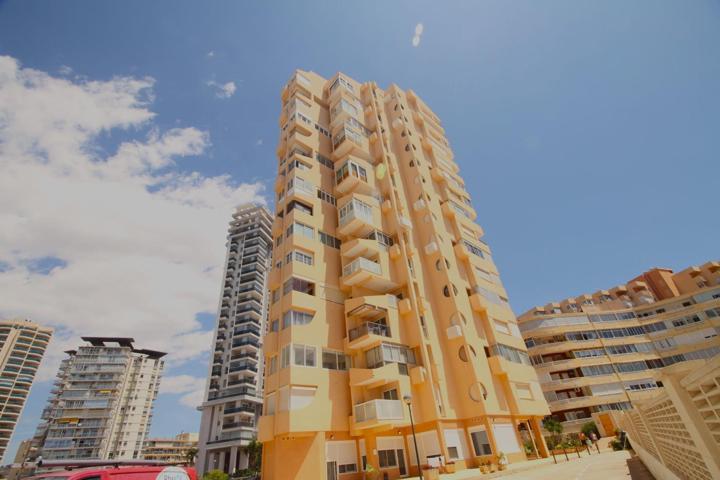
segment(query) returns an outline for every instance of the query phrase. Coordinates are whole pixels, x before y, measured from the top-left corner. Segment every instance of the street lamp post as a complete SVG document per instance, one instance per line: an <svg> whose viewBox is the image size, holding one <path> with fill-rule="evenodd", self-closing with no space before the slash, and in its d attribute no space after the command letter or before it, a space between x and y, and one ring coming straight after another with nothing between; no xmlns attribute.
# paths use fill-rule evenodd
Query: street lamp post
<svg viewBox="0 0 720 480"><path fill-rule="evenodd" d="M412 398L410 395L403 396L403 400L408 407L411 425L411 429L413 438L415 452L416 456L418 472L418 479L422 480L421 463L420 464L419 454L416 437L414 426L414 423L411 404Z"/></svg>

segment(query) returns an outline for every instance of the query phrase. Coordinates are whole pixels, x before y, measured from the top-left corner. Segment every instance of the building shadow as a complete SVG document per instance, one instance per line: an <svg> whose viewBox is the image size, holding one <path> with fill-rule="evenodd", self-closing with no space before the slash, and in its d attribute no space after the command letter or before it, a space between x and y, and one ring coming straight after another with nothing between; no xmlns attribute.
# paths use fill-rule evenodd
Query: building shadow
<svg viewBox="0 0 720 480"><path fill-rule="evenodd" d="M639 457L633 454L626 462L628 467L629 472L631 480L655 480L655 478L652 474L646 467Z"/></svg>

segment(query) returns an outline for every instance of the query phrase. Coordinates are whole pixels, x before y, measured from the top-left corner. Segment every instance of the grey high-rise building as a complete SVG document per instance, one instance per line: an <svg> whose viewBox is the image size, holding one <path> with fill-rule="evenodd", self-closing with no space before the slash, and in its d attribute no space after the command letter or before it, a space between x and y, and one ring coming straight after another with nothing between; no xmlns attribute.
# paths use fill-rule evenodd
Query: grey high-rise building
<svg viewBox="0 0 720 480"><path fill-rule="evenodd" d="M231 473L248 465L248 459L242 448L256 437L256 423L262 408L263 357L261 353L261 337L266 325L267 305L267 272L271 265L272 238L271 234L272 218L266 207L252 204L238 207L230 223L226 247L226 259L215 334L213 342L205 397L200 409L202 413L197 467L200 474L212 469L219 469Z"/></svg>

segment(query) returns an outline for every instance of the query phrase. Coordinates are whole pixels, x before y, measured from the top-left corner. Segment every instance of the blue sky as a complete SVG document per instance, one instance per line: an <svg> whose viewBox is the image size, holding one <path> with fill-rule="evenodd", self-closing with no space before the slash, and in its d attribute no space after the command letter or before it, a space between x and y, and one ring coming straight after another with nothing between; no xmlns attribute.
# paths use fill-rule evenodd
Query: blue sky
<svg viewBox="0 0 720 480"><path fill-rule="evenodd" d="M13 58L21 69L31 69L58 80L62 88L84 85L86 98L103 103L89 85L96 81L145 100L142 105L102 105L121 112L103 124L103 115L73 119L68 131L78 139L76 153L93 159L114 157L121 148L124 163L141 156L145 170L130 174L133 182L150 177L149 192L168 187L160 175L171 171L177 176L161 208L174 208L168 222L193 225L174 237L191 245L201 233L219 254L199 260L181 248L164 262L153 263L154 239L142 238L147 251L137 265L151 264L149 278L161 284L173 273L167 265L216 266L222 253L225 219L233 202L265 195L274 174L280 89L296 67L328 76L340 70L358 80L415 89L441 118L516 312L552 300L616 285L655 265L679 269L718 258L720 223L716 210L720 180L720 52L720 3L707 0L688 2L659 0L584 2L566 1L388 2L182 2L152 1L0 2L0 54ZM74 268L100 269L97 260L59 244L63 238L82 240L82 224L71 235L33 244L41 229L21 231L10 239L18 245L0 252L0 285L11 293L0 299L0 315L22 315L57 326L59 345L77 343L77 336L90 329L133 333L109 319L114 314L86 301L56 303L60 294L94 296L68 279ZM197 429L198 415L182 397L197 390L206 370L209 318L219 291L219 275L210 273L197 286L178 283L164 298L168 306L148 300L129 310L118 301L118 315L164 319L162 325L177 325L177 335L161 346L175 352L167 372L173 386L158 399L152 433L159 436ZM104 198L97 201L124 226L118 233L92 243L100 252L107 244L126 255L122 242L140 241L129 233L148 199L135 192L126 210ZM36 185L59 185L57 195L51 188L38 189L27 170L23 207L31 223L42 223L30 213L78 190L64 188L57 175ZM13 443L32 434L50 386L37 381ZM184 216L176 203L183 191L197 197L198 207ZM194 185L185 189L191 171L216 183L212 191ZM47 140L49 157L73 162L61 147ZM23 123L28 138L51 138L53 123L40 133ZM32 293L41 292L48 309L27 305ZM417 48L411 44L416 24L425 26ZM21 162L4 151L3 170ZM203 207L212 206L216 221L204 223ZM133 256L112 270L131 269ZM3 110L6 116L23 107L20 102ZM95 202L78 196L73 208ZM158 333L142 331L135 338L151 338ZM25 289L10 296L21 278ZM14 205L5 204L0 213L13 213ZM233 94L218 89L233 82ZM184 300L176 306L173 291ZM34 85L35 95L47 87ZM129 302L139 294L127 291ZM145 85L130 84L128 76Z"/></svg>

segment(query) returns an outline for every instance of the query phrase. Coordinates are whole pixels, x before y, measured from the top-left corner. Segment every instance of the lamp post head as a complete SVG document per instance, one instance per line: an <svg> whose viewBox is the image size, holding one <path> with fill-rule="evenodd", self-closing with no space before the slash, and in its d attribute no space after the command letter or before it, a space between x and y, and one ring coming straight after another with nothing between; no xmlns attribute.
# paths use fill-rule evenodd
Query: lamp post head
<svg viewBox="0 0 720 480"><path fill-rule="evenodd" d="M404 395L403 398L404 403L408 405L412 404L411 403L412 397L409 395Z"/></svg>

